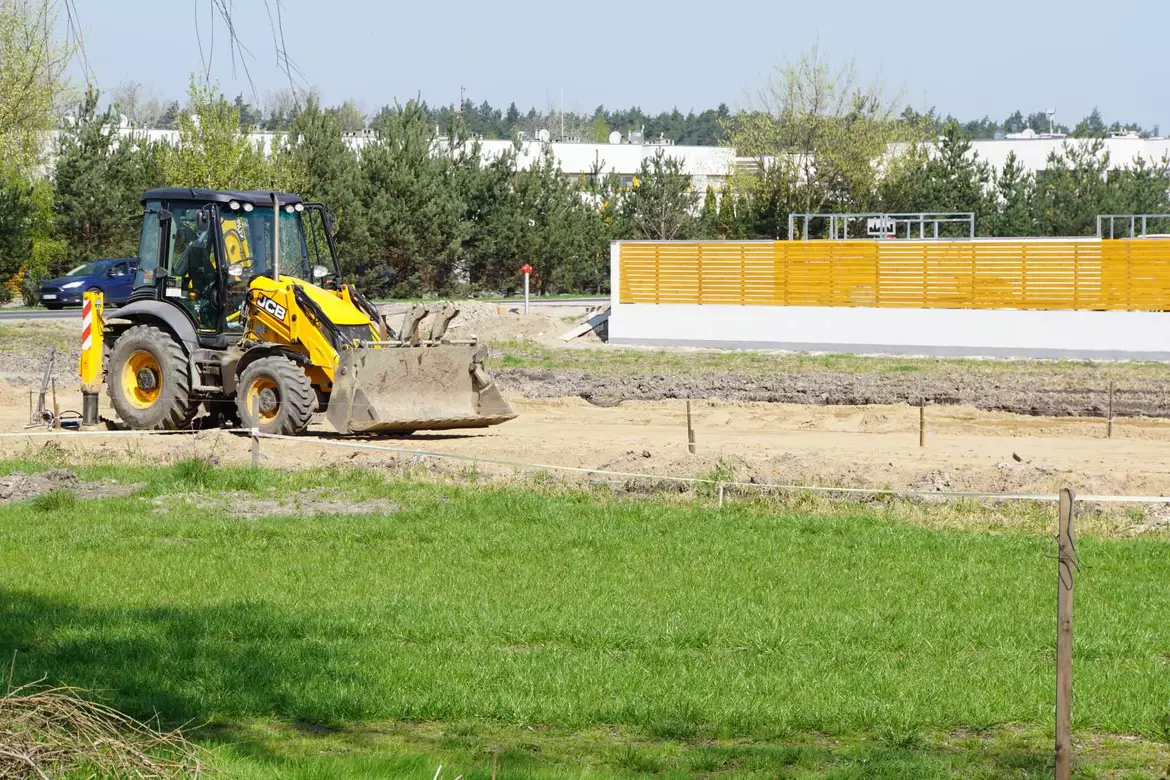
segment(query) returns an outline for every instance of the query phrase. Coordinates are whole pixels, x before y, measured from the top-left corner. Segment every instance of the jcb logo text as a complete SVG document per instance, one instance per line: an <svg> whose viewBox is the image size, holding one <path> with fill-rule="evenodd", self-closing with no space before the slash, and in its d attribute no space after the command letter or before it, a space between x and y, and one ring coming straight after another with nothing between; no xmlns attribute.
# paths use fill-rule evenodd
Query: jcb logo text
<svg viewBox="0 0 1170 780"><path fill-rule="evenodd" d="M258 306L275 317L279 320L284 321L286 314L286 309L278 304L273 300L263 296L259 296L257 302Z"/></svg>

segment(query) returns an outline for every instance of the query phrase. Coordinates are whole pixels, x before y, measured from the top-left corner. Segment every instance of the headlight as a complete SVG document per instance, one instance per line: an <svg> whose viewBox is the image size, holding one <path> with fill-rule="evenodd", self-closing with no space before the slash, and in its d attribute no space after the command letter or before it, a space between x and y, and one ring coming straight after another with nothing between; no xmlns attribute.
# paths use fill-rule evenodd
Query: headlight
<svg viewBox="0 0 1170 780"><path fill-rule="evenodd" d="M72 289L80 287L84 285L84 281L74 281L62 285L61 289Z"/></svg>

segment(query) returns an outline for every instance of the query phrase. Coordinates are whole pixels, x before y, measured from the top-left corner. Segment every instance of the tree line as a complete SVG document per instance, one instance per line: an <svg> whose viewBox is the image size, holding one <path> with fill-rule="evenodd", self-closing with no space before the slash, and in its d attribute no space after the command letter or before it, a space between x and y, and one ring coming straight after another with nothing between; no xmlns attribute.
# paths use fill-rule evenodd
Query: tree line
<svg viewBox="0 0 1170 780"><path fill-rule="evenodd" d="M443 141L424 105L410 102L380 116L372 142L357 155L344 141L338 116L312 103L299 112L288 135L261 150L238 127L238 107L210 90L193 85L191 99L200 119L180 118L180 141L173 145L120 135L93 91L82 101L76 122L59 135L52 178L8 179L0 187L0 279L24 279L33 298L36 281L90 259L135 255L140 223L140 194L153 186L171 185L288 190L325 202L336 213L337 245L345 273L373 296L458 295L516 292L521 284L520 266L533 265L536 292L609 291L608 243L621 239L786 239L789 213L839 211L971 211L979 236L1092 235L1098 213L1170 213L1165 167L1140 160L1114 171L1100 141L1071 142L1050 157L1045 172L1028 173L1012 158L998 171L979 159L956 123L948 123L938 144L910 143L895 156L882 158L888 130L879 117L854 114L833 118L790 116L782 131L756 127L735 140L760 154L758 168L736 172L723 188L698 193L667 147L646 158L632 186L599 171L584 177L567 176L548 152L531 167L520 167L517 148L485 160L474 137L465 131Z"/></svg>
<svg viewBox="0 0 1170 780"><path fill-rule="evenodd" d="M714 108L683 113L677 107L654 114L635 107L612 110L600 105L591 112L560 111L555 108L520 110L514 101L505 108L493 107L487 100L477 103L465 98L460 104L433 105L417 100L432 124L445 129L458 122L470 135L483 139L506 140L547 130L553 140L606 143L615 130L626 140L631 132L640 132L648 140L665 140L678 145L716 146L726 144L737 122L757 112L752 109L734 113L724 102ZM1030 129L1037 134L1057 133L1077 138L1105 138L1112 134L1133 133L1143 137L1159 136L1160 128L1157 124L1147 128L1136 122L1106 121L1097 107L1072 126L1053 120L1045 110L1026 113L1016 110L1000 121L986 116L967 121L931 108L922 112L906 106L898 118L906 125L926 128L940 136L944 128L953 124L965 139L987 140ZM138 128L177 129L180 116L192 110L177 100L161 101L144 85L130 81L113 89L109 105ZM262 104L250 103L241 92L233 100L242 130L290 131L302 104L311 101L321 106L320 98L312 94L302 99L287 90L274 90ZM336 116L344 133L373 129L381 117L397 109L391 104L369 115L353 99L320 109Z"/></svg>

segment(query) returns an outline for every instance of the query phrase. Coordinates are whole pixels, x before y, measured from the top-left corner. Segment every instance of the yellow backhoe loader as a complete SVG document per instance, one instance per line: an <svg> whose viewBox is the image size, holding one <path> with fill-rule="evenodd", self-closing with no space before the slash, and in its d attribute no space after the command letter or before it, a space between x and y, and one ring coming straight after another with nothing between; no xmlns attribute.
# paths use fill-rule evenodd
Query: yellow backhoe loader
<svg viewBox="0 0 1170 780"><path fill-rule="evenodd" d="M239 426L288 435L303 432L317 411L340 433L405 432L423 429L478 428L502 423L516 416L484 367L485 348L474 340L445 339L449 323L459 312L449 303L435 310L428 333L418 333L426 307L412 307L397 334L363 295L341 279L334 244L331 218L324 206L282 193L165 188L146 192L135 291L126 304L108 314L103 329L105 378L112 406L123 422L133 429L165 430L189 427L203 405L214 417L236 418Z"/></svg>

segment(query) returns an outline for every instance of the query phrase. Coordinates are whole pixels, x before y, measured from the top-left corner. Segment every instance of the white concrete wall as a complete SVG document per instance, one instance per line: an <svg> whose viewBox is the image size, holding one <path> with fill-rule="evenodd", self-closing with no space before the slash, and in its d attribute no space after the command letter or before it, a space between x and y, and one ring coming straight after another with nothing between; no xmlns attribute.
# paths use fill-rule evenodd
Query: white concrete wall
<svg viewBox="0 0 1170 780"><path fill-rule="evenodd" d="M616 344L794 350L799 351L958 356L1170 360L1170 313L1132 312L906 309L710 305L626 304L614 304L609 322L609 341Z"/></svg>
<svg viewBox="0 0 1170 780"><path fill-rule="evenodd" d="M608 325L609 343L654 346L680 346L908 355L1170 360L1170 313L1110 311L1043 311L993 310L650 304L620 304L620 243L611 246L612 309Z"/></svg>

